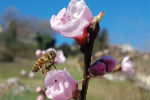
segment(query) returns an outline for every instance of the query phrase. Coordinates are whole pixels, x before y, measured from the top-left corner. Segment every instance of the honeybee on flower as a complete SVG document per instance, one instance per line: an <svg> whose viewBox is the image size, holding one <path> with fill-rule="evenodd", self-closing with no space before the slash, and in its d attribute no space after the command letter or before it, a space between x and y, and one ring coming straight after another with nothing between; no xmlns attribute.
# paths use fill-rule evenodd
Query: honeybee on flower
<svg viewBox="0 0 150 100"><path fill-rule="evenodd" d="M34 63L34 67L32 69L33 72L38 72L36 71L42 70L42 73L46 73L45 74L50 70L51 66L54 66L56 70L56 68L54 64L55 59L56 55L56 51L53 49L49 51L47 51L39 57L35 64Z"/></svg>

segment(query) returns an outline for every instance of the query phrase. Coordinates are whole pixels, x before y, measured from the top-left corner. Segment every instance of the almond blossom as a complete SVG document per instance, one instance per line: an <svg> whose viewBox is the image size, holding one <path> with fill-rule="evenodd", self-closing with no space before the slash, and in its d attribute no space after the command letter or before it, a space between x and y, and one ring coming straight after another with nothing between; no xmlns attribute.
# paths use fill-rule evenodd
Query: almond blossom
<svg viewBox="0 0 150 100"><path fill-rule="evenodd" d="M38 93L42 93L43 91L42 87L38 86L36 89L37 94Z"/></svg>
<svg viewBox="0 0 150 100"><path fill-rule="evenodd" d="M39 95L36 100L44 100L44 96L43 95Z"/></svg>
<svg viewBox="0 0 150 100"><path fill-rule="evenodd" d="M58 50L56 53L55 64L56 64L64 63L66 60L66 56L65 58L64 54L62 50Z"/></svg>
<svg viewBox="0 0 150 100"><path fill-rule="evenodd" d="M90 23L92 19L92 14L90 10L83 0L78 1L76 0L71 0L67 8L63 8L57 15L58 16L52 15L50 22L52 29L66 37L69 37L77 40L78 43L81 44L85 43L87 41L88 31L87 33L86 29Z"/></svg>
<svg viewBox="0 0 150 100"><path fill-rule="evenodd" d="M20 75L24 77L25 76L27 75L26 69L25 71L24 69L20 71Z"/></svg>
<svg viewBox="0 0 150 100"><path fill-rule="evenodd" d="M38 49L37 49L35 53L36 56L39 57L43 54L42 50Z"/></svg>
<svg viewBox="0 0 150 100"><path fill-rule="evenodd" d="M29 78L33 78L34 77L34 73L33 72L29 72L28 76Z"/></svg>
<svg viewBox="0 0 150 100"><path fill-rule="evenodd" d="M76 80L72 78L70 74L65 70L55 70L48 72L45 78L45 85L46 89L47 89L45 93L47 97L53 100L68 100L72 98L77 95L78 91L78 86Z"/></svg>
<svg viewBox="0 0 150 100"><path fill-rule="evenodd" d="M122 71L129 75L133 75L134 73L133 65L132 61L131 61L129 56L127 56L123 58L121 67L121 71Z"/></svg>

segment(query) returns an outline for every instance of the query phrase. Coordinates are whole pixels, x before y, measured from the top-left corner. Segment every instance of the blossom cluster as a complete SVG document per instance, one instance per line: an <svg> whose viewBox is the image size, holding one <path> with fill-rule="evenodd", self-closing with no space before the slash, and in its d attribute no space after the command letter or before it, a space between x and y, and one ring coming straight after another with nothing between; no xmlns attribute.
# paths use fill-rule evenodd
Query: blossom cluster
<svg viewBox="0 0 150 100"><path fill-rule="evenodd" d="M20 76L23 77L27 77L28 76L30 78L34 78L34 73L32 72L27 73L26 70L22 69L20 72Z"/></svg>
<svg viewBox="0 0 150 100"><path fill-rule="evenodd" d="M75 39L78 44L82 47L86 45L89 41L89 33L88 29L90 25L93 27L90 27L94 33L94 30L97 24L98 25L104 15L105 12L103 12L99 13L96 17L92 18L92 14L90 10L84 1L82 0L76 1L78 0L71 0L67 8L63 8L57 15L52 15L50 22L51 28L55 31L66 37ZM78 90L78 85L76 80L65 70L54 70L47 72L45 79L45 85L46 89L45 93L48 98L54 100L69 100L73 98L78 98L81 96ZM116 71L122 71L130 75L134 73L134 71L132 67L133 65L132 63L129 59L129 57L124 58L122 62L122 65L117 69L116 70L117 63L115 59L113 57L109 56L103 56L90 66L89 65L88 71L90 75L90 77L102 76L108 73L112 73ZM62 51L58 50L60 51L56 51L56 55L55 62L53 63L58 64L63 63L66 59ZM35 53L37 57L39 57L47 51L53 50L50 48L45 51L46 50L37 50ZM39 86L36 91L41 94L43 91ZM43 96L39 95L40 96L36 99L39 100L44 100ZM84 77L83 86L86 79L88 77ZM117 70L120 69L122 70Z"/></svg>
<svg viewBox="0 0 150 100"><path fill-rule="evenodd" d="M39 94L36 100L44 100L45 98L44 94L45 95L43 88L42 90L42 87L38 86L36 89L36 92Z"/></svg>
<svg viewBox="0 0 150 100"><path fill-rule="evenodd" d="M30 89L27 85L23 84L20 80L20 78L16 77L11 77L7 79L6 82L4 82L0 83L0 91L1 89L0 93L0 97L3 96L7 91L7 93L11 91L13 94L14 95L16 96L17 95L21 93L28 92L30 91Z"/></svg>

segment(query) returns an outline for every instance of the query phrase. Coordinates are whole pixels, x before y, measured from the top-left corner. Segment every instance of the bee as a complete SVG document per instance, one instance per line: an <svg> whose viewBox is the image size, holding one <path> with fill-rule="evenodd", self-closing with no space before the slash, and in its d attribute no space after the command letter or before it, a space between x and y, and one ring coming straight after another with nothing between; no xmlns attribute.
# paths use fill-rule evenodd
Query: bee
<svg viewBox="0 0 150 100"><path fill-rule="evenodd" d="M49 50L51 51L47 51L42 55L41 55L35 63L33 68L32 69L33 72L38 72L36 71L42 70L43 75L45 72L45 74L50 70L51 66L55 66L54 67L56 70L56 66L54 64L55 59L56 55L56 51L54 50Z"/></svg>

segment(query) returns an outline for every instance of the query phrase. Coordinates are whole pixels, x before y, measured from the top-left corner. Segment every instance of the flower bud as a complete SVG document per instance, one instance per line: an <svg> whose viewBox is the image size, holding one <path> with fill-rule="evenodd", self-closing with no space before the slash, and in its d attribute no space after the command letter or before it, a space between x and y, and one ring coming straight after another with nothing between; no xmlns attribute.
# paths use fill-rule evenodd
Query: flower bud
<svg viewBox="0 0 150 100"><path fill-rule="evenodd" d="M60 64L65 62L66 60L66 56L65 58L64 54L62 50L58 50L56 53L55 63L54 61L55 64Z"/></svg>
<svg viewBox="0 0 150 100"><path fill-rule="evenodd" d="M91 66L89 70L89 71L92 77L93 76L101 76L105 74L107 72L112 72L116 66L116 62L115 59L110 56L104 56L99 59L93 64Z"/></svg>
<svg viewBox="0 0 150 100"><path fill-rule="evenodd" d="M106 66L106 72L111 72L115 69L116 65L116 60L110 56L104 56L100 58L99 61L104 63Z"/></svg>
<svg viewBox="0 0 150 100"><path fill-rule="evenodd" d="M44 96L43 95L39 95L36 100L44 100Z"/></svg>
<svg viewBox="0 0 150 100"><path fill-rule="evenodd" d="M33 72L29 72L28 76L29 78L33 78L34 77L34 73Z"/></svg>
<svg viewBox="0 0 150 100"><path fill-rule="evenodd" d="M36 92L41 94L43 91L43 90L40 86L36 88Z"/></svg>
<svg viewBox="0 0 150 100"><path fill-rule="evenodd" d="M106 67L104 63L102 62L96 62L98 63L94 63L92 66L91 68L90 66L90 71L89 69L91 76L101 76L105 74L106 72Z"/></svg>
<svg viewBox="0 0 150 100"><path fill-rule="evenodd" d="M104 12L100 12L94 19L96 20L93 21L97 21L95 22L99 23L103 17L105 13L105 11L102 11Z"/></svg>
<svg viewBox="0 0 150 100"><path fill-rule="evenodd" d="M27 75L26 69L25 71L24 69L20 71L20 75L24 77L25 76Z"/></svg>
<svg viewBox="0 0 150 100"><path fill-rule="evenodd" d="M133 65L132 61L131 61L129 56L127 56L123 58L121 67L121 71L129 75L133 75L134 73Z"/></svg>
<svg viewBox="0 0 150 100"><path fill-rule="evenodd" d="M35 53L36 57L40 57L42 55L42 51L43 50L37 49Z"/></svg>

